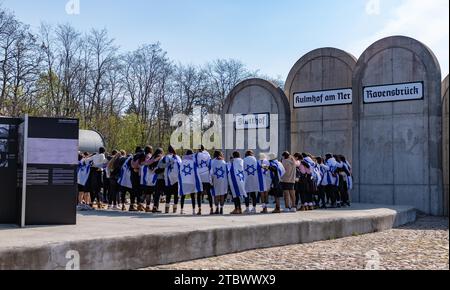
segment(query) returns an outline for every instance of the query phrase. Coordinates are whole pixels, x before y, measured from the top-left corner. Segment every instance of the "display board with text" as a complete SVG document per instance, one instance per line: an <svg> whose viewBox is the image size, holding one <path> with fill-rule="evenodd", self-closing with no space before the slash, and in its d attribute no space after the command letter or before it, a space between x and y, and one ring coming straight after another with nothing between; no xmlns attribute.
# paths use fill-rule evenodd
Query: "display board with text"
<svg viewBox="0 0 450 290"><path fill-rule="evenodd" d="M78 120L72 119L48 118L36 118L30 117L28 120L28 127L25 145L26 155L26 188L25 225L76 224L76 207L77 191L76 172L78 161L77 157L79 126Z"/></svg>

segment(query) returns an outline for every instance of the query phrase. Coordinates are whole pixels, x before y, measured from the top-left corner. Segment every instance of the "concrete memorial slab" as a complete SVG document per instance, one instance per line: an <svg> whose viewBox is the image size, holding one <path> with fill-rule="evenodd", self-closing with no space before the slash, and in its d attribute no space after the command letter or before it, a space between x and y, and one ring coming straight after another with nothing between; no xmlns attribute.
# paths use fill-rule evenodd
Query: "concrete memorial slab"
<svg viewBox="0 0 450 290"><path fill-rule="evenodd" d="M111 211L79 212L77 225L45 227L31 227L21 230L11 226L0 226L0 270L23 269L54 269L58 270L71 269L92 270L113 269L135 269L186 261L255 249L313 242L387 230L416 220L416 212L412 207L398 206L381 206L354 204L352 208L321 210L307 212L271 215L216 216L164 215L154 215L142 213L124 213ZM225 211L228 215L233 206L226 206ZM203 209L207 210L206 203Z"/></svg>
<svg viewBox="0 0 450 290"><path fill-rule="evenodd" d="M402 36L395 36L382 39L371 45L361 56L354 71L353 82L353 171L355 182L353 197L356 202L402 205L410 205L428 214L439 215L443 214L442 173L442 161L441 157L442 131L441 73L439 63L431 50L417 40Z"/></svg>
<svg viewBox="0 0 450 290"><path fill-rule="evenodd" d="M348 160L352 161L352 81L353 70L356 64L356 58L348 53L337 48L321 48L312 51L303 56L292 68L285 83L285 93L289 98L291 106L292 125L291 138L292 142L291 147L292 152L307 152L323 155L330 152L342 154L346 156Z"/></svg>
<svg viewBox="0 0 450 290"><path fill-rule="evenodd" d="M288 100L281 89L271 82L257 78L252 78L244 81L238 84L230 93L225 102L224 110L224 114L233 115L235 119L234 128L226 131L233 132L233 136L227 136L224 140L227 156L229 156L233 148L243 152L248 149L252 149L256 152L277 153L279 157L282 152L289 149L290 139L290 112ZM276 129L276 125L278 127L277 140L270 140L278 142L278 150L270 150L261 147L261 143L257 142L256 146L249 141L249 134L253 131L265 131L268 141L271 129ZM226 117L222 118L226 123ZM276 118L270 115L277 115Z"/></svg>
<svg viewBox="0 0 450 290"><path fill-rule="evenodd" d="M443 174L444 194L444 198L443 202L444 208L444 215L448 217L449 203L449 143L449 77L448 74L442 84L442 95L443 123Z"/></svg>

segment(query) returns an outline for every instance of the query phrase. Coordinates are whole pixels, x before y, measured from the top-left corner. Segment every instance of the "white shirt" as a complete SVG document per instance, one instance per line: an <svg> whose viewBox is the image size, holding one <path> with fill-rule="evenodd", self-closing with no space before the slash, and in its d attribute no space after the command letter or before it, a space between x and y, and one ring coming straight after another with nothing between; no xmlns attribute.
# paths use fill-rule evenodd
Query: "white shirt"
<svg viewBox="0 0 450 290"><path fill-rule="evenodd" d="M96 168L103 169L104 165L105 165L109 162L108 161L103 153L99 153L99 154L94 155L86 159L87 162L91 162L92 160L92 166Z"/></svg>

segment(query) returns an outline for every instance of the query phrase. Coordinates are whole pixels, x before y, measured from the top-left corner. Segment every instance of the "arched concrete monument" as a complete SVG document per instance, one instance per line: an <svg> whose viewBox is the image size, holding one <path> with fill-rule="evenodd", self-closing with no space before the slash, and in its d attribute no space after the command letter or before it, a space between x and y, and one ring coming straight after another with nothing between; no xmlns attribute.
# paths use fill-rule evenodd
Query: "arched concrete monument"
<svg viewBox="0 0 450 290"><path fill-rule="evenodd" d="M285 93L289 98L291 106L292 126L291 138L292 142L291 147L292 152L309 152L313 154L339 153L344 155L352 162L352 81L353 71L356 64L356 58L345 51L334 48L321 48L312 51L303 56L292 68L285 83Z"/></svg>
<svg viewBox="0 0 450 290"><path fill-rule="evenodd" d="M448 217L449 211L448 213L449 207L449 77L448 74L442 84L442 91L443 121L443 172L444 194L444 202L443 200L444 208L444 215Z"/></svg>
<svg viewBox="0 0 450 290"><path fill-rule="evenodd" d="M257 78L252 78L239 83L230 93L225 101L224 110L224 114L237 116L254 115L265 119L267 123L263 125L266 130L267 141L270 135L270 130L276 128L275 121L278 127L278 132L276 136L278 144L278 149L271 153L275 153L280 157L281 153L289 148L290 140L290 113L288 100L282 90L271 82ZM231 128L228 131L233 133L233 139L229 136L224 138L225 150L228 158L232 150L237 150L243 153L247 149L254 149L255 153L264 152L268 154L270 150L261 149L258 143L256 149L249 147L248 136L249 131L248 129L236 124ZM269 117L272 114L278 115L278 121L273 117ZM243 141L241 136L245 136ZM226 146L226 143L231 146ZM242 144L242 146L237 145Z"/></svg>
<svg viewBox="0 0 450 290"><path fill-rule="evenodd" d="M354 122L353 141L353 170L355 185L353 196L355 201L380 204L411 205L428 214L439 215L443 213L442 164L441 153L442 133L441 73L439 63L431 50L417 40L402 36L395 36L379 40L366 49L358 61L354 72L353 83L353 118Z"/></svg>

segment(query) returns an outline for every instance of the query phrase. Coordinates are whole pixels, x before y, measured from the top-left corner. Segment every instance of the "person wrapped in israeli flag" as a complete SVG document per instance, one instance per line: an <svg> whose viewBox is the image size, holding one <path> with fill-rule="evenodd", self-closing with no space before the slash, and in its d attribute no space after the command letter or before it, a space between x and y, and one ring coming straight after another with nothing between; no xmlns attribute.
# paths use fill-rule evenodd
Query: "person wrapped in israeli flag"
<svg viewBox="0 0 450 290"><path fill-rule="evenodd" d="M336 173L338 166L336 159L334 158L332 154L326 154L324 163L321 170L325 170L324 176L321 184L324 188L327 196L331 203L331 207L333 208L337 206L338 191L339 179Z"/></svg>
<svg viewBox="0 0 450 290"><path fill-rule="evenodd" d="M154 170L157 168L151 169L150 166L145 165L140 167L140 182L141 186L146 187L152 187L156 186L157 178L158 177Z"/></svg>
<svg viewBox="0 0 450 290"><path fill-rule="evenodd" d="M264 179L263 175L262 170L259 165L257 160L254 156L254 152L250 150L246 152L246 156L244 159L245 186L245 188L247 195L245 202L246 207L245 214L252 213L252 214L256 213L256 207L257 201L256 196L258 192L262 192L264 188ZM250 204L250 197L252 200L252 209L249 208Z"/></svg>
<svg viewBox="0 0 450 290"><path fill-rule="evenodd" d="M230 162L229 166L228 181L230 185L231 192L234 199L235 207L234 211L230 214L242 214L241 202L240 197L247 198L247 193L245 189L245 175L244 162L239 152L233 152L233 158Z"/></svg>
<svg viewBox="0 0 450 290"><path fill-rule="evenodd" d="M85 188L88 180L89 179L91 164L90 162L86 162L83 158L82 160L80 160L78 164L77 175L77 183L83 187L84 188Z"/></svg>
<svg viewBox="0 0 450 290"><path fill-rule="evenodd" d="M210 207L210 214L214 214L213 203L214 198L211 189L211 178L210 173L211 157L208 151L206 151L204 146L200 144L198 151L195 155L195 158L198 165L198 169L203 188L203 194L207 195ZM202 195L202 201L203 197Z"/></svg>
<svg viewBox="0 0 450 290"><path fill-rule="evenodd" d="M228 169L227 164L224 159L223 153L217 150L214 154L214 158L211 162L210 169L211 183L212 187L211 191L215 198L215 202L216 208L215 214L223 214L223 209L225 201L225 198L228 193Z"/></svg>
<svg viewBox="0 0 450 290"><path fill-rule="evenodd" d="M168 154L161 159L159 163L158 167L164 169L165 191L166 201L165 214L169 213L172 196L173 196L173 213L176 213L177 211L179 199L178 190L178 175L181 162L181 158L176 154L176 150L170 145L168 149Z"/></svg>
<svg viewBox="0 0 450 290"><path fill-rule="evenodd" d="M178 174L178 193L181 198L181 208L183 211L185 196L189 194L191 195L193 210L193 214L195 214L195 196L197 196L197 200L199 208L199 214L201 214L202 197L203 187L198 169L198 165L194 154L192 150L187 150L186 155L183 157L179 167Z"/></svg>
<svg viewBox="0 0 450 290"><path fill-rule="evenodd" d="M271 186L270 193L274 196L276 204L275 209L272 213L281 213L281 205L280 200L283 196L283 191L281 187L281 181L282 177L286 174L286 170L281 162L277 159L277 155L273 153L269 153L269 165L270 172Z"/></svg>
<svg viewBox="0 0 450 290"><path fill-rule="evenodd" d="M131 192L132 188L131 175L131 162L133 158L133 156L129 156L125 161L122 166L119 174L118 183L122 188L121 192L126 191L127 191Z"/></svg>
<svg viewBox="0 0 450 290"><path fill-rule="evenodd" d="M350 198L349 191L352 185L351 174L351 168L344 155L337 155L336 157L338 170L337 168L339 183L338 187L339 197L338 206L344 206L342 207L350 206Z"/></svg>
<svg viewBox="0 0 450 290"><path fill-rule="evenodd" d="M271 185L271 173L269 169L270 165L270 163L267 159L266 154L262 153L259 154L258 167L258 174L262 174L263 180L262 188L260 188L260 198L262 206L263 209L261 213L265 214L269 213L267 207L269 203L269 198L268 193L270 189Z"/></svg>

